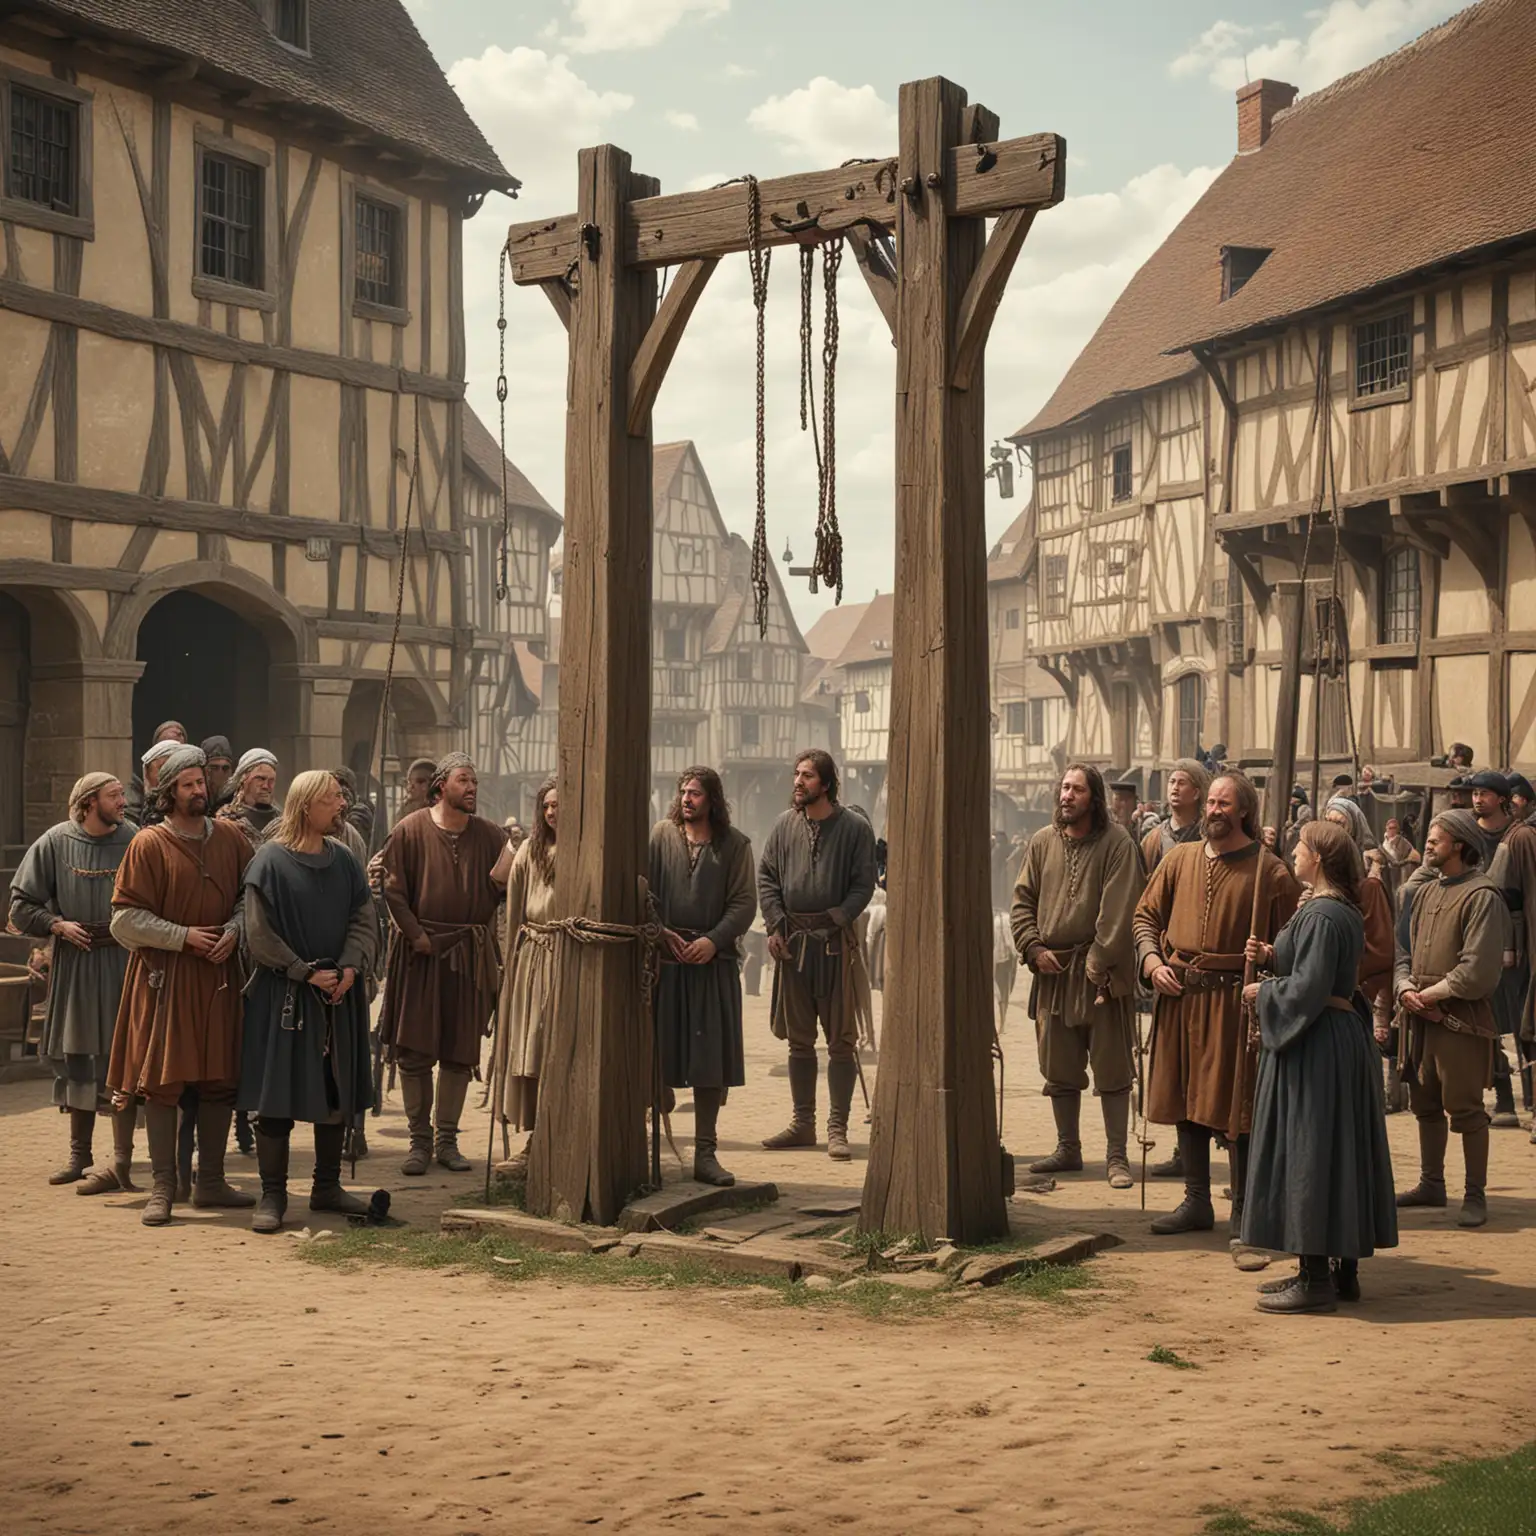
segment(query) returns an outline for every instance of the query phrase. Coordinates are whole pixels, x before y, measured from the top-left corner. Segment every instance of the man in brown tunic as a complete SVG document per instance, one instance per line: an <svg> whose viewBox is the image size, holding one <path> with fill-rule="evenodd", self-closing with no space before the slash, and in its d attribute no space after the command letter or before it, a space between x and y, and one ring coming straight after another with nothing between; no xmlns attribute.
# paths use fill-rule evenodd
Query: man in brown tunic
<svg viewBox="0 0 1536 1536"><path fill-rule="evenodd" d="M1410 1074L1410 1103L1419 1128L1421 1173L1418 1185L1396 1197L1399 1207L1446 1206L1445 1160L1450 1130L1462 1135L1466 1183L1459 1225L1476 1228L1487 1222L1486 1189L1490 1121L1482 1098L1492 1079L1496 1027L1493 1001L1503 976L1503 955L1510 942L1510 918L1499 888L1479 870L1483 844L1476 821L1467 810L1449 810L1430 821L1423 858L1435 877L1413 885L1408 954L1399 954L1394 983L1398 1001L1405 1076Z"/></svg>
<svg viewBox="0 0 1536 1536"><path fill-rule="evenodd" d="M141 1216L145 1225L168 1223L176 1187L177 1105L186 1086L197 1087L198 1171L191 1198L196 1207L251 1207L255 1197L233 1189L224 1178L224 1161L240 1065L242 998L236 948L243 929L241 882L251 849L239 831L228 822L209 819L203 754L198 747L180 746L163 762L156 796L164 820L140 833L129 845L116 878L110 934L130 955L111 1052L107 1079L118 1108L142 1097L153 1176L152 1194Z"/></svg>
<svg viewBox="0 0 1536 1536"><path fill-rule="evenodd" d="M398 934L391 946L380 1029L388 1059L398 1065L411 1143L402 1173L423 1176L433 1156L450 1171L467 1172L471 1166L458 1149L457 1134L469 1082L478 1069L481 1047L497 1003L501 965L494 927L512 863L512 849L501 828L477 815L477 774L470 758L453 752L438 763L429 790L429 805L399 820L380 855L386 904ZM434 1120L433 1066L439 1066Z"/></svg>
<svg viewBox="0 0 1536 1536"><path fill-rule="evenodd" d="M740 941L757 913L752 850L747 836L731 825L720 777L708 767L692 767L683 772L669 816L652 829L649 851L649 879L667 941L656 1006L663 1086L692 1089L695 1109L694 1179L714 1185L733 1185L735 1179L717 1160L717 1119L729 1088L744 1085Z"/></svg>
<svg viewBox="0 0 1536 1536"><path fill-rule="evenodd" d="M1054 825L1036 832L1027 849L1015 890L1010 922L1015 948L1034 975L1029 1007L1035 1019L1040 1068L1058 1132L1055 1153L1030 1165L1033 1173L1080 1171L1083 1167L1080 1127L1081 1094L1088 1087L1091 1064L1094 1090L1101 1099L1107 1142L1107 1176L1112 1188L1133 1186L1127 1150L1131 1088L1135 1071L1131 1036L1136 972L1131 922L1142 883L1137 851L1129 833L1109 819L1102 776L1092 765L1072 764L1062 776Z"/></svg>
<svg viewBox="0 0 1536 1536"><path fill-rule="evenodd" d="M793 1118L790 1127L763 1142L771 1150L816 1146L817 1025L826 1033L828 1060L827 1152L836 1161L852 1158L847 1132L857 1072L858 1011L869 1011L868 983L854 927L871 900L877 881L874 834L870 822L838 805L838 775L831 755L814 748L801 754L795 764L792 808L779 818L766 839L759 869L759 900L775 968L771 1013L773 1034L788 1041Z"/></svg>
<svg viewBox="0 0 1536 1536"><path fill-rule="evenodd" d="M1147 1118L1157 1123L1177 1125L1186 1196L1177 1209L1151 1223L1154 1234L1209 1230L1214 1226L1210 1179L1211 1136L1222 1135L1232 1147L1233 1235L1240 1229L1256 1070L1240 999L1256 879L1261 881L1256 936L1270 943L1295 910L1300 888L1281 860L1259 844L1257 793L1244 775L1228 771L1213 779L1207 795L1202 842L1172 848L1149 880L1133 921L1140 972L1157 994L1148 1086Z"/></svg>

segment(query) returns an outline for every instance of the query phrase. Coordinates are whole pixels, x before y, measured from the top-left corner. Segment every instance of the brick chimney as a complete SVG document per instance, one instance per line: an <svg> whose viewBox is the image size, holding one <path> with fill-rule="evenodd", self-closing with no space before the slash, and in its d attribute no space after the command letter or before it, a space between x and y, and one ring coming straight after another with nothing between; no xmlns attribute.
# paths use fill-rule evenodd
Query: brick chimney
<svg viewBox="0 0 1536 1536"><path fill-rule="evenodd" d="M1258 150L1268 141L1275 116L1293 103L1298 94L1298 88L1288 83L1266 79L1260 79L1241 86L1236 93L1238 124L1238 154L1248 154Z"/></svg>

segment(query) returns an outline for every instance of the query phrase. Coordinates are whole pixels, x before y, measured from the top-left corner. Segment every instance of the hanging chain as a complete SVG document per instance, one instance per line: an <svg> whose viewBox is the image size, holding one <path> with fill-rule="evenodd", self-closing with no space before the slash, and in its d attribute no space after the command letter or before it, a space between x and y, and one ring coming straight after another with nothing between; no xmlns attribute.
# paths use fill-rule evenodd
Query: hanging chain
<svg viewBox="0 0 1536 1536"><path fill-rule="evenodd" d="M843 549L836 504L836 372L840 340L840 327L837 284L844 243L841 235L823 245L824 312L823 317L823 412L822 451L819 456L820 481L814 569L826 586L834 590L840 604L843 587Z"/></svg>
<svg viewBox="0 0 1536 1536"><path fill-rule="evenodd" d="M510 257L510 240L502 249L499 262L499 302L498 323L499 368L496 384L496 394L499 406L502 512L502 534L499 552L498 573L495 595L497 603L507 602L510 594L510 507L507 464L506 404L509 392L506 363L507 316L506 311L506 278Z"/></svg>
<svg viewBox="0 0 1536 1536"><path fill-rule="evenodd" d="M771 252L763 247L760 234L761 200L759 183L755 175L742 177L747 189L747 250L756 323L756 514L751 564L751 579L754 595L754 613L760 636L767 638L769 594L766 513L765 380L765 319Z"/></svg>
<svg viewBox="0 0 1536 1536"><path fill-rule="evenodd" d="M800 426L803 433L813 423L814 405L812 390L812 344L813 326L812 303L814 256L814 247L802 244L799 248L800 296ZM817 456L819 465L820 454L818 445Z"/></svg>

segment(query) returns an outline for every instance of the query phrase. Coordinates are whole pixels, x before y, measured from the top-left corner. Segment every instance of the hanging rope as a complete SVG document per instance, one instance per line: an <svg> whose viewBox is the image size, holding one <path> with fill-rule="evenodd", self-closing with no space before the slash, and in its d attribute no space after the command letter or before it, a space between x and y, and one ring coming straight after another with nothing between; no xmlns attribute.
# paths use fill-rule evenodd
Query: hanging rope
<svg viewBox="0 0 1536 1536"><path fill-rule="evenodd" d="M742 177L747 189L747 250L755 315L756 457L756 512L751 561L751 582L754 594L754 616L762 639L767 635L769 594L766 513L765 388L765 316L772 251L763 248L760 231L761 199L759 183L754 175Z"/></svg>
<svg viewBox="0 0 1536 1536"><path fill-rule="evenodd" d="M840 341L840 327L837 284L844 242L840 235L823 245L824 308L823 313L823 404L822 451L818 454L819 496L816 548L813 570L827 587L835 590L837 603L841 601L843 586L842 543L836 503L836 373Z"/></svg>
<svg viewBox="0 0 1536 1536"><path fill-rule="evenodd" d="M501 249L499 264L499 306L498 323L499 366L496 387L500 424L499 438L502 504L502 533L499 552L498 576L495 594L497 603L508 601L510 593L510 541L511 524L507 461L506 405L508 396L508 382L506 364L507 315L506 310L506 274L511 257L510 240Z"/></svg>

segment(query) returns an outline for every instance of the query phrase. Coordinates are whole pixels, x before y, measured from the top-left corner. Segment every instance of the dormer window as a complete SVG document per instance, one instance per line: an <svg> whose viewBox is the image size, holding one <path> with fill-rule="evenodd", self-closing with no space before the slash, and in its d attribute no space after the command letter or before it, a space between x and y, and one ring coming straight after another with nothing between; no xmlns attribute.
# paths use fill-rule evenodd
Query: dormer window
<svg viewBox="0 0 1536 1536"><path fill-rule="evenodd" d="M1235 295L1257 272L1271 253L1270 248L1258 248L1227 246L1221 249L1222 281L1221 300L1225 301Z"/></svg>
<svg viewBox="0 0 1536 1536"><path fill-rule="evenodd" d="M273 0L272 30L277 40L299 51L307 52L309 48L308 21L308 0Z"/></svg>

